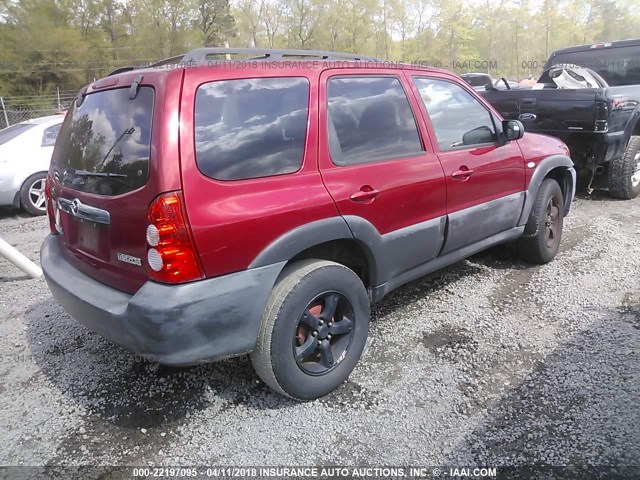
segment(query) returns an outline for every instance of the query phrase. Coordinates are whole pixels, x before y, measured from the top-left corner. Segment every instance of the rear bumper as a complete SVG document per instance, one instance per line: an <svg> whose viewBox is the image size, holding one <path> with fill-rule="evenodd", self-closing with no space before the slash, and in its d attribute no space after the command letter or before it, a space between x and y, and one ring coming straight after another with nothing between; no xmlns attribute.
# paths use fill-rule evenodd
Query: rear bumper
<svg viewBox="0 0 640 480"><path fill-rule="evenodd" d="M0 205L4 206L9 205L14 205L15 203L16 194L19 193L19 187L14 186L15 180L13 174L6 172L8 173L0 173Z"/></svg>
<svg viewBox="0 0 640 480"><path fill-rule="evenodd" d="M0 189L0 206L15 206L16 200L16 195L17 197L16 191L1 191Z"/></svg>
<svg viewBox="0 0 640 480"><path fill-rule="evenodd" d="M550 135L556 136L565 142L569 148L571 153L571 157L578 168L587 168L591 166L592 168L620 157L624 154L628 138L622 130L615 132L602 133L586 132L573 132L564 134L552 133Z"/></svg>
<svg viewBox="0 0 640 480"><path fill-rule="evenodd" d="M246 353L254 349L262 317L270 291L285 262L182 285L167 285L148 281L133 296L105 285L82 273L65 260L57 236L48 235L41 248L41 264L51 293L69 315L89 329L137 354L166 365L177 366L191 365Z"/></svg>

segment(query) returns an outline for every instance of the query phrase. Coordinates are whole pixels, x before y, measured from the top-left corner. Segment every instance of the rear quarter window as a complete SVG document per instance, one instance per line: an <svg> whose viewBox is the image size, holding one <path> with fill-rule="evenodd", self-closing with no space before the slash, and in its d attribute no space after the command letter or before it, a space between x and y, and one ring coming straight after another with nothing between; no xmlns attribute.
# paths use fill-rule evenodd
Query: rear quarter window
<svg viewBox="0 0 640 480"><path fill-rule="evenodd" d="M195 105L195 149L197 165L201 172L209 177L220 180L237 180L293 173L302 166L308 114L309 84L306 78L288 77L215 81L201 85L197 90Z"/></svg>

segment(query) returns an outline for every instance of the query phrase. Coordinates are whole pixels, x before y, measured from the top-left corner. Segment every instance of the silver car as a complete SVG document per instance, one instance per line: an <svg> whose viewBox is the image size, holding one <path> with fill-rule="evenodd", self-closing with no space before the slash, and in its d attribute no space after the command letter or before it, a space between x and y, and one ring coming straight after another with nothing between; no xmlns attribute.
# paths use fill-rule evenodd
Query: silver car
<svg viewBox="0 0 640 480"><path fill-rule="evenodd" d="M60 129L64 116L59 114L34 119L13 125L0 131L0 206L13 206L17 209L21 207L32 215L42 215L46 213L45 187L45 180L49 166L56 138Z"/></svg>

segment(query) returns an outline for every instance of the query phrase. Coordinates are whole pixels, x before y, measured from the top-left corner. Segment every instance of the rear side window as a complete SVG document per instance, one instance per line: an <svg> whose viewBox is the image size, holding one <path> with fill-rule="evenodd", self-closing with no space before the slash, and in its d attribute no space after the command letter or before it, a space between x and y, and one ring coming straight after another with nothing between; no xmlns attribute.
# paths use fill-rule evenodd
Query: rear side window
<svg viewBox="0 0 640 480"><path fill-rule="evenodd" d="M129 88L103 91L87 95L80 107L73 104L64 121L60 130L52 158L56 179L64 185L76 190L109 196L123 194L145 185L149 175L149 168L154 90L150 87L140 87L135 99L129 99Z"/></svg>
<svg viewBox="0 0 640 480"><path fill-rule="evenodd" d="M327 88L328 97L329 141L332 161L338 165L345 165L392 159L419 153L423 151L415 120L405 93L398 78L392 77L370 77L333 77L329 80Z"/></svg>
<svg viewBox="0 0 640 480"><path fill-rule="evenodd" d="M0 131L0 146L6 143L32 128L36 124L26 124L23 123L10 126Z"/></svg>
<svg viewBox="0 0 640 480"><path fill-rule="evenodd" d="M309 84L307 79L290 77L231 80L210 82L202 85L197 90L195 106L195 148L198 167L203 174L218 180L237 180L285 174L295 172L301 167L303 158L308 114Z"/></svg>

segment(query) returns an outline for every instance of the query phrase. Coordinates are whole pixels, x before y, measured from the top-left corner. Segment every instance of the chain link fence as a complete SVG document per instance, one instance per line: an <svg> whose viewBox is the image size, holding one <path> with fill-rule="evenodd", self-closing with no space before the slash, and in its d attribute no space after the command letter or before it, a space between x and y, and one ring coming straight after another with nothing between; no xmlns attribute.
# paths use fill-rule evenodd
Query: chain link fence
<svg viewBox="0 0 640 480"><path fill-rule="evenodd" d="M51 115L65 111L71 104L77 93L73 91L60 92L56 91L55 93L35 96L22 96L4 97L0 96L0 129L35 118Z"/></svg>

